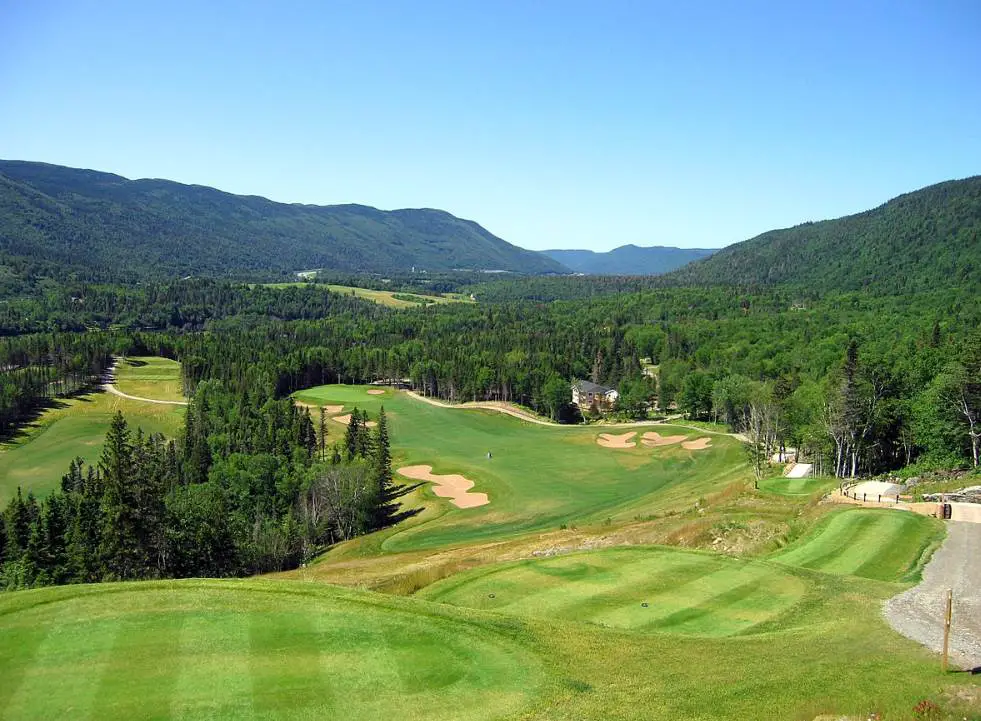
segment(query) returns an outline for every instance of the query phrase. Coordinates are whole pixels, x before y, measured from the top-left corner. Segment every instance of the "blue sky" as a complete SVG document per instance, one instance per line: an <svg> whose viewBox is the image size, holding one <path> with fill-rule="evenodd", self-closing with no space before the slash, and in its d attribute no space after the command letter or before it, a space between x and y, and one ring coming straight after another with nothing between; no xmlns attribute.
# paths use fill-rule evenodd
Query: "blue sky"
<svg viewBox="0 0 981 721"><path fill-rule="evenodd" d="M778 227L856 212L930 183L981 173L981 4L977 0L913 2L514 2L205 2L0 0L0 156L100 169L132 177L161 177L285 201L323 204L357 202L384 208L437 207L477 221L506 240L530 248L611 248L625 243L717 247Z"/></svg>

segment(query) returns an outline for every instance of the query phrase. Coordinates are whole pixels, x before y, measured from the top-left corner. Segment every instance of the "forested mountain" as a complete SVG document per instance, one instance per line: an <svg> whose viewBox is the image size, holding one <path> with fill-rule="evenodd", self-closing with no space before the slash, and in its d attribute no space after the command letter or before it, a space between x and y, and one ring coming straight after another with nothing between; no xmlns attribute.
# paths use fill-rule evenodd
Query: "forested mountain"
<svg viewBox="0 0 981 721"><path fill-rule="evenodd" d="M277 203L260 197L234 195L211 188L158 180L130 180L111 174L24 161L0 161L0 265L8 265L4 273L56 275L69 270L84 278L126 280L193 275L254 274L258 272L287 272L318 268L377 272L463 268L531 273L568 271L545 256L513 246L476 224L440 210L422 209L383 211L360 205L319 206Z"/></svg>
<svg viewBox="0 0 981 721"><path fill-rule="evenodd" d="M966 179L940 183L898 197L873 210L833 220L806 223L787 229L770 231L752 239L726 247L709 258L674 272L665 280L693 285L722 284L750 285L787 283L807 284L824 289L853 290L871 286L886 292L903 292L955 285L977 285L981 280L981 175Z"/></svg>
<svg viewBox="0 0 981 721"><path fill-rule="evenodd" d="M669 272L687 264L715 253L716 249L701 249L658 246L644 247L628 244L606 252L596 252L588 250L546 250L541 252L577 273L601 275L656 275Z"/></svg>

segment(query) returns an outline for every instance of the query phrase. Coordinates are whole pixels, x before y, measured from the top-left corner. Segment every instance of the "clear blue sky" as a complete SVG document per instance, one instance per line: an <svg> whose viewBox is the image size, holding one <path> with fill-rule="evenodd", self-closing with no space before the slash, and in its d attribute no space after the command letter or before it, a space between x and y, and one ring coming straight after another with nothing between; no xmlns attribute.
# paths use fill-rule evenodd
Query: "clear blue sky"
<svg viewBox="0 0 981 721"><path fill-rule="evenodd" d="M466 2L235 2L119 0L60 2L0 0L0 156L106 170L130 177L161 177L285 201L323 204L357 202L384 208L437 207L477 221L505 239L528 248L610 248L624 243L717 247L766 230L864 210L901 193L939 181L981 173L981 1L774 2Z"/></svg>

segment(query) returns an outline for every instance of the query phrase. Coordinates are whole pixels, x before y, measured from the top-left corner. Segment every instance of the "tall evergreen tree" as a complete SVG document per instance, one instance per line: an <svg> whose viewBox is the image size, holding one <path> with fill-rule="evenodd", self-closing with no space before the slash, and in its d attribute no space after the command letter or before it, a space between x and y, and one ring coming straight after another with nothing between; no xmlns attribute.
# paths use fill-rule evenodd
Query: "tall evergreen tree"
<svg viewBox="0 0 981 721"><path fill-rule="evenodd" d="M372 520L374 527L378 528L390 525L395 521L399 508L399 504L397 500L399 493L393 482L390 443L387 425L387 419L383 406L380 410L374 436L372 456L372 473L373 481L377 490L377 495Z"/></svg>
<svg viewBox="0 0 981 721"><path fill-rule="evenodd" d="M99 465L99 473L104 487L100 505L100 536L99 557L101 576L110 579L127 579L137 577L141 566L137 505L132 486L134 478L133 449L127 424L121 412L117 412L110 423Z"/></svg>

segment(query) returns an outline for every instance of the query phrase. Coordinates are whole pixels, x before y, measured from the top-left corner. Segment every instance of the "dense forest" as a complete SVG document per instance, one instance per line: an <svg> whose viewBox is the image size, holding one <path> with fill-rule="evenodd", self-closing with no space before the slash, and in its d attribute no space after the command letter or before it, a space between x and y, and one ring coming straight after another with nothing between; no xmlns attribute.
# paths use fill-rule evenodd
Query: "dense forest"
<svg viewBox="0 0 981 721"><path fill-rule="evenodd" d="M185 393L191 400L180 437L147 436L117 416L98 464L67 467L60 491L42 499L22 494L11 500L0 520L1 583L5 588L110 579L238 575L294 567L336 541L388 525L401 517L384 415L373 434L357 411L344 438L328 439L324 421L288 399L295 390L325 383L396 381L447 401L496 400L515 402L560 422L590 422L598 413L571 406L570 383L585 378L620 390L615 416L625 419L675 416L724 423L747 438L751 467L762 478L773 450L792 446L826 474L844 478L978 466L981 441L981 299L978 282L978 179L933 186L856 217L766 235L666 277L537 277L457 271L372 273L364 269L323 271L314 282L277 286L232 279L171 278L165 261L139 282L120 282L144 266L72 265L88 231L69 232L65 203L85 203L94 184L108 204L153 189L169 204L178 191L96 174L73 176L80 186L49 195L60 175L47 166L31 169L45 212L6 216L0 289L0 433L7 437L61 397L94 392L115 355L160 355L180 361ZM325 288L324 281L412 293L472 293L478 301L395 310ZM67 254L42 258L46 234L58 239ZM181 193L217 193L179 185ZM116 226L91 221L100 232Z"/></svg>
<svg viewBox="0 0 981 721"><path fill-rule="evenodd" d="M202 186L186 185L164 180L129 180L112 174L30 162L0 160L0 262L25 274L72 273L85 280L135 281L189 275L288 275L301 270L324 268L381 272L464 268L542 272L569 272L547 256L513 246L475 223L432 208L385 211L361 205L319 206L277 203L257 196L239 196Z"/></svg>

